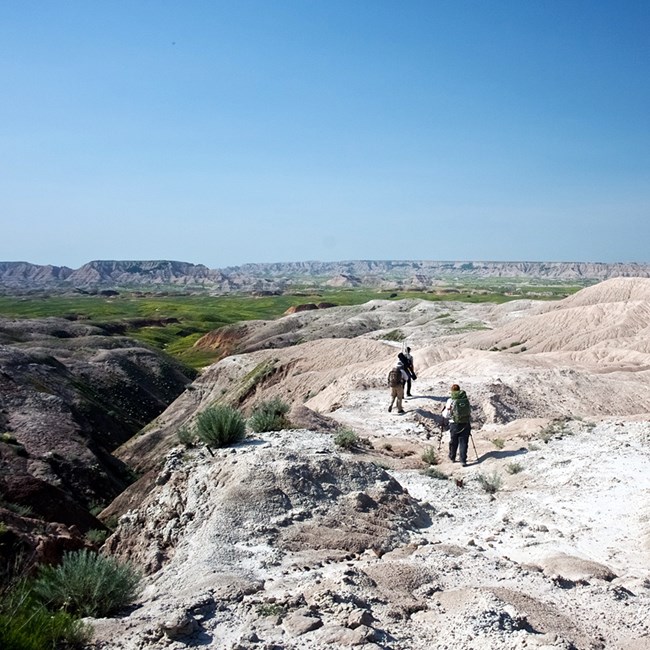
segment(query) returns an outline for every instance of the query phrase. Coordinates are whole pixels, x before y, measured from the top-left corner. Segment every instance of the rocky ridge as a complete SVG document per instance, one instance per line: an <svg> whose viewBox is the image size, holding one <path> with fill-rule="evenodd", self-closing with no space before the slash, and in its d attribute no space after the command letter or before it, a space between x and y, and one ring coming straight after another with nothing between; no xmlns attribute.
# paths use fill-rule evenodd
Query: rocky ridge
<svg viewBox="0 0 650 650"><path fill-rule="evenodd" d="M134 480L133 471L111 453L165 409L190 383L195 374L171 359L126 337L112 336L98 326L63 319L17 320L0 318L0 518L6 529L0 541L0 571L19 553L32 560L57 560L63 550L84 543L83 534L93 529L102 530L105 526L94 516Z"/></svg>

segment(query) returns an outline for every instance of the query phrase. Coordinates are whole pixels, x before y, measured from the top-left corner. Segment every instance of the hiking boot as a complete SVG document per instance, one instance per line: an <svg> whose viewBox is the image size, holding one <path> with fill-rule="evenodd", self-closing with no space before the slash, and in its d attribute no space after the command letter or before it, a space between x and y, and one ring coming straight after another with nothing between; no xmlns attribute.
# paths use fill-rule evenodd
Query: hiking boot
<svg viewBox="0 0 650 650"><path fill-rule="evenodd" d="M461 461L461 465L462 467L466 467L467 466L467 462L465 461Z"/></svg>
<svg viewBox="0 0 650 650"><path fill-rule="evenodd" d="M407 393L406 396L408 397L412 397L412 394L411 393Z"/></svg>
<svg viewBox="0 0 650 650"><path fill-rule="evenodd" d="M404 414L405 412L404 410L400 410L399 409L398 414Z"/></svg>
<svg viewBox="0 0 650 650"><path fill-rule="evenodd" d="M389 413L392 412L392 406L390 406L389 405L388 410Z"/></svg>

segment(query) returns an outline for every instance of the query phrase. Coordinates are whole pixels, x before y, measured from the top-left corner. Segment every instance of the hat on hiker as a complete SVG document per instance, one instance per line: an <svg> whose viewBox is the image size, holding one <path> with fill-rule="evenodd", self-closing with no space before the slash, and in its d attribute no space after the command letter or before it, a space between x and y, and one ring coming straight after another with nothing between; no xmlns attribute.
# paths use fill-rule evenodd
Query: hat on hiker
<svg viewBox="0 0 650 650"><path fill-rule="evenodd" d="M453 384L451 387L451 391L460 391L460 386L457 384Z"/></svg>

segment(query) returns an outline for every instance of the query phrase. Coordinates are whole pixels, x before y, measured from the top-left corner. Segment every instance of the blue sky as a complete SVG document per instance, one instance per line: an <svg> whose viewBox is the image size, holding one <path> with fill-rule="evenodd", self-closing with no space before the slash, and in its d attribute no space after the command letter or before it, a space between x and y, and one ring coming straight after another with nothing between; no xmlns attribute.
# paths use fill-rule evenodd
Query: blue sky
<svg viewBox="0 0 650 650"><path fill-rule="evenodd" d="M129 0L4 0L0 5L0 74L3 90L0 106L0 259L76 267L94 259L173 259L221 267L249 262L373 259L596 261L650 261L650 2L594 0L391 1L383 0Z"/></svg>

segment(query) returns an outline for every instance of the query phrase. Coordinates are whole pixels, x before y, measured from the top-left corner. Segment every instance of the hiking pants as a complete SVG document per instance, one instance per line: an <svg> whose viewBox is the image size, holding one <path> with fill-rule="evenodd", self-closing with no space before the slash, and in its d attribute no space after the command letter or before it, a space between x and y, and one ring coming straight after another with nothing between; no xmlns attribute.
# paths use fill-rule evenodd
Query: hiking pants
<svg viewBox="0 0 650 650"><path fill-rule="evenodd" d="M469 438L471 431L471 427L469 423L456 423L450 420L450 431L449 454L450 460L455 461L457 450L459 453L461 463L467 463L467 457Z"/></svg>
<svg viewBox="0 0 650 650"><path fill-rule="evenodd" d="M403 410L402 402L404 394L404 385L399 385L397 386L391 387L391 400L389 410L391 410L395 401L396 401L396 404L398 412L402 412Z"/></svg>
<svg viewBox="0 0 650 650"><path fill-rule="evenodd" d="M406 395L409 395L410 397L411 391L411 385L412 380L410 374L406 383Z"/></svg>

